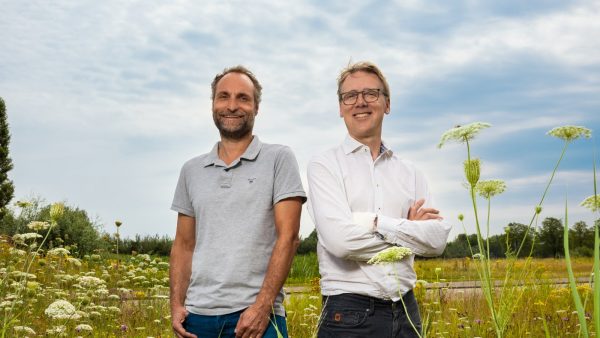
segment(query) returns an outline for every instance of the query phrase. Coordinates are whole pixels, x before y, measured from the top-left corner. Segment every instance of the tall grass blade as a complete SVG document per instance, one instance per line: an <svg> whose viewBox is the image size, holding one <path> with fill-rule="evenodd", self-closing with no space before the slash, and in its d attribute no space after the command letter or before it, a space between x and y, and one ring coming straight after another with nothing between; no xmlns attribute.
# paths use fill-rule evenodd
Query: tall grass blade
<svg viewBox="0 0 600 338"><path fill-rule="evenodd" d="M600 252L599 247L600 243L599 228L599 222L595 220L594 225L595 232L594 259L593 272L594 292L594 296L593 298L594 302L593 306L594 310L593 312L594 320L594 330L597 337L600 330L600 283L598 283L598 277L600 274ZM599 205L596 200L597 196L597 188L595 150L594 152L593 173L594 181L594 205Z"/></svg>
<svg viewBox="0 0 600 338"><path fill-rule="evenodd" d="M569 249L569 236L568 215L568 211L567 202L565 199L565 214L564 235L563 239L565 255L565 261L567 268L569 283L571 290L572 296L577 312L578 317L580 324L580 329L584 337L589 338L585 316L585 310L583 307L580 296L577 290L576 282L573 271L571 261Z"/></svg>

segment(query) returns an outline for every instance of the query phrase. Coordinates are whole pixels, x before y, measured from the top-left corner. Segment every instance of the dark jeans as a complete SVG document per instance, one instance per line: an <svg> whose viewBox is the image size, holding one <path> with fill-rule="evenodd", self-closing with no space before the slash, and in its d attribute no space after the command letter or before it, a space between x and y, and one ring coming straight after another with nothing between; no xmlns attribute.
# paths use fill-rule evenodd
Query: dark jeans
<svg viewBox="0 0 600 338"><path fill-rule="evenodd" d="M189 313L184 322L183 326L187 331L195 334L200 338L212 337L231 338L235 337L234 331L243 310L229 314L210 316ZM279 333L286 338L288 337L286 323L286 319L281 316L271 314L270 321L262 337L265 338L277 338Z"/></svg>
<svg viewBox="0 0 600 338"><path fill-rule="evenodd" d="M318 333L318 338L325 338L342 337L347 338L358 337L362 338L371 337L378 338L395 337L418 337L421 332L421 321L418 306L412 289L402 297L407 310L406 314L402 301L383 300L367 296L355 294L344 294L332 296L323 296L323 308L320 327ZM408 320L407 312L419 333L418 335Z"/></svg>

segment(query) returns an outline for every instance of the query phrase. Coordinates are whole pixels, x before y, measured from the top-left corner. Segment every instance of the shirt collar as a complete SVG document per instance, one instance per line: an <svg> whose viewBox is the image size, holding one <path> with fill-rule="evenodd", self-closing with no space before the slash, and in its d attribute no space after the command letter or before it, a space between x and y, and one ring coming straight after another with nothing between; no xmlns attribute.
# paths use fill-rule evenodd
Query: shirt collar
<svg viewBox="0 0 600 338"><path fill-rule="evenodd" d="M253 136L252 140L245 151L239 158L251 161L256 159L262 147L262 143L257 136ZM219 142L216 142L212 149L206 158L204 164L205 167L212 165L217 165L226 166L222 160L218 156L218 152ZM237 160L230 164L230 166L238 162Z"/></svg>
<svg viewBox="0 0 600 338"><path fill-rule="evenodd" d="M347 155L354 152L358 150L365 145L356 140L348 134L347 134L345 139L342 144L343 151ZM384 141L382 140L380 151L380 154L387 154L391 155L392 154L392 150L388 148Z"/></svg>

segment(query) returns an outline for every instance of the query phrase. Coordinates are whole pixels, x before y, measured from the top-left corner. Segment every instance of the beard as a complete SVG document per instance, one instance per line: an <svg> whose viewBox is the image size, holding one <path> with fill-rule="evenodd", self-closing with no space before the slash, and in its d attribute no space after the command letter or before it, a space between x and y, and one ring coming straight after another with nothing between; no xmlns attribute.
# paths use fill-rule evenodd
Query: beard
<svg viewBox="0 0 600 338"><path fill-rule="evenodd" d="M243 112L217 112L213 111L213 119L216 126L222 138L237 140L241 139L252 133L254 121L255 112L251 112L247 113ZM236 116L240 117L236 124L228 123L225 119L229 116Z"/></svg>

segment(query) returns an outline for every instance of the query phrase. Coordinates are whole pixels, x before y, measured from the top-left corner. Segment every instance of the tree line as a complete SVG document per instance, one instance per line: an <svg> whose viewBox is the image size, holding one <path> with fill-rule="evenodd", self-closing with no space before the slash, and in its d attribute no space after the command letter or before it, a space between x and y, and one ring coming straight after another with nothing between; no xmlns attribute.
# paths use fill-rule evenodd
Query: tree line
<svg viewBox="0 0 600 338"><path fill-rule="evenodd" d="M504 258L510 256L514 257L519 250L519 247L523 244L518 257L528 257L530 253L534 257L551 257L558 258L564 256L563 240L564 236L563 220L551 217L544 219L540 227L530 226L518 223L511 223L506 226L504 233L490 236L489 241L490 258ZM594 249L594 226L589 226L583 221L578 221L571 226L569 232L569 240L571 256L592 257ZM442 257L447 258L455 258L470 257L475 254L479 253L476 234L461 234L448 243ZM318 239L315 229L309 236L301 240L298 250L298 254L305 254L316 251Z"/></svg>
<svg viewBox="0 0 600 338"><path fill-rule="evenodd" d="M116 252L118 239L119 253L125 254L140 253L168 256L171 248L172 240L169 236L149 235L143 236L137 235L133 238L119 238L116 233L110 233L104 230L102 225L98 220L94 220L89 217L86 211L77 207L65 205L63 214L56 227L51 228L46 242L43 249L51 249L57 247L63 247L69 250L72 255L80 257L91 254L111 254ZM26 226L34 221L45 221L50 219L50 206L38 197L26 202L17 202L18 208L4 208L4 212L0 220L0 236L4 235L7 241L11 241L12 236L18 233L37 232ZM40 235L45 236L48 230L40 230Z"/></svg>

